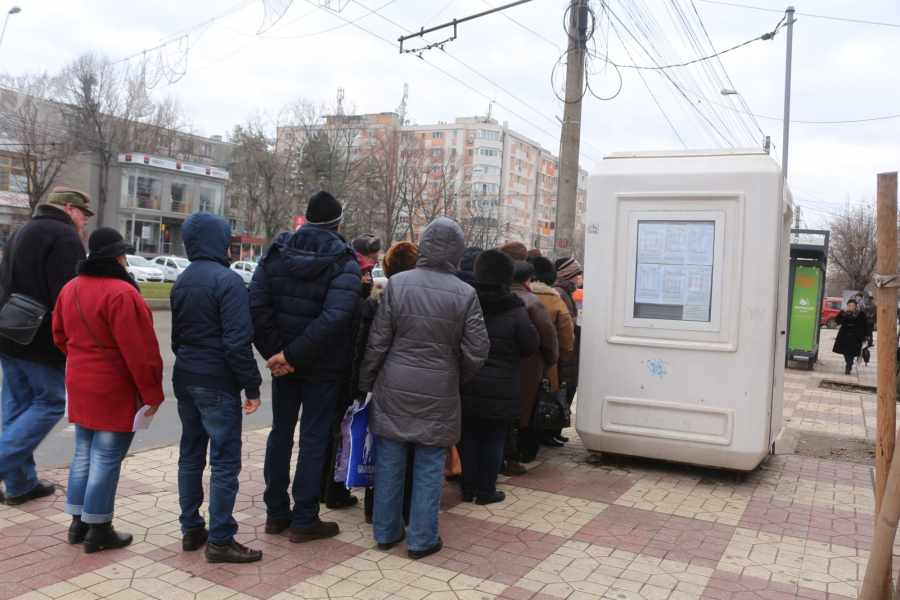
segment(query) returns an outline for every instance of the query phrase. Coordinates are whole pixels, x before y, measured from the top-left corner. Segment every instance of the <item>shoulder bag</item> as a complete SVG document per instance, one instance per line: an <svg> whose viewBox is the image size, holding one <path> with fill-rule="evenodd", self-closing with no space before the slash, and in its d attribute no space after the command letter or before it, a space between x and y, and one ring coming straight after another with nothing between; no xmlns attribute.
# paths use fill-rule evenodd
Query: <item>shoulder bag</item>
<svg viewBox="0 0 900 600"><path fill-rule="evenodd" d="M0 335L22 345L28 345L32 342L49 310L41 302L27 295L15 293L10 295L9 299L0 311ZM17 243L11 245L9 265L10 272L8 284L11 288L15 263Z"/></svg>
<svg viewBox="0 0 900 600"><path fill-rule="evenodd" d="M80 276L75 281L73 288L73 293L78 311L85 326L97 345L115 369L128 384L135 389L135 406L137 412L144 406L141 398L140 393L136 386L126 376L107 352L91 329L86 320L80 307L77 294L77 286Z"/></svg>
<svg viewBox="0 0 900 600"><path fill-rule="evenodd" d="M566 401L566 385L563 381L556 390L552 392L551 387L550 365L544 365L544 376L540 385L529 424L530 428L541 429L559 429L571 427L571 411ZM559 378L563 379L559 363L558 363Z"/></svg>

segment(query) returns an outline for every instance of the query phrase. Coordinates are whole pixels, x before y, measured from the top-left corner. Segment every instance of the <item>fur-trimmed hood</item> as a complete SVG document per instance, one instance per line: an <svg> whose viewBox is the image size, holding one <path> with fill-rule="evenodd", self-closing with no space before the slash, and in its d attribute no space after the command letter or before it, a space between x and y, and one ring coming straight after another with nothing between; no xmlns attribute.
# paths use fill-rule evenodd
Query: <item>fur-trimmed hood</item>
<svg viewBox="0 0 900 600"><path fill-rule="evenodd" d="M125 268L118 263L115 259L100 259L98 260L84 260L78 263L76 267L76 274L78 275L115 278L127 282L140 292L139 286Z"/></svg>
<svg viewBox="0 0 900 600"><path fill-rule="evenodd" d="M525 307L524 301L511 291L510 286L504 284L483 282L474 281L469 284L475 289L478 296L479 302L485 315L502 312L517 307Z"/></svg>
<svg viewBox="0 0 900 600"><path fill-rule="evenodd" d="M531 281L531 288L534 294L554 295L559 297L558 291L542 282L538 281Z"/></svg>
<svg viewBox="0 0 900 600"><path fill-rule="evenodd" d="M380 305L381 300L383 297L386 288L383 286L379 287L377 286L373 288L369 298L373 301L376 306Z"/></svg>

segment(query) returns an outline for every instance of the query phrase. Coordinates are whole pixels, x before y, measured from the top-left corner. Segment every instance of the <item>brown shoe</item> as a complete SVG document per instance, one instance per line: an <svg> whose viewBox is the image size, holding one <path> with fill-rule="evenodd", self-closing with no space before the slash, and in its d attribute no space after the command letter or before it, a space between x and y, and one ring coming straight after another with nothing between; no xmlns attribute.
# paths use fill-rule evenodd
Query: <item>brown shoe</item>
<svg viewBox="0 0 900 600"><path fill-rule="evenodd" d="M233 542L230 546L217 546L211 543L206 544L205 556L208 562L213 563L247 563L261 560L262 556L262 551L248 548L237 542Z"/></svg>
<svg viewBox="0 0 900 600"><path fill-rule="evenodd" d="M339 525L334 522L324 522L320 521L316 526L308 529L303 529L291 528L291 532L289 538L290 541L296 543L304 543L320 539L326 539L334 537L340 533Z"/></svg>
<svg viewBox="0 0 900 600"><path fill-rule="evenodd" d="M527 469L521 465L518 461L508 461L504 474L510 476L515 476L522 475L527 473Z"/></svg>
<svg viewBox="0 0 900 600"><path fill-rule="evenodd" d="M280 519L271 520L267 520L265 526L265 533L277 535L292 525L293 515L289 515Z"/></svg>
<svg viewBox="0 0 900 600"><path fill-rule="evenodd" d="M201 546L207 542L209 534L209 530L205 528L201 531L183 535L182 545L183 551L197 551Z"/></svg>

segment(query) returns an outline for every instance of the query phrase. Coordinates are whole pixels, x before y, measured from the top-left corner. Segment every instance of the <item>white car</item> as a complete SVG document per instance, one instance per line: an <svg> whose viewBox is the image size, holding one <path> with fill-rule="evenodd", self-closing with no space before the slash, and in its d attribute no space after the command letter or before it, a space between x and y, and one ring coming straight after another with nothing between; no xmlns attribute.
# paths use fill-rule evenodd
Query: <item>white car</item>
<svg viewBox="0 0 900 600"><path fill-rule="evenodd" d="M170 281L175 282L180 275L192 263L184 258L158 256L151 261L152 264L163 272L165 281Z"/></svg>
<svg viewBox="0 0 900 600"><path fill-rule="evenodd" d="M249 284L255 271L257 264L252 262L242 261L237 261L231 265L231 269L239 274L244 280L245 284Z"/></svg>
<svg viewBox="0 0 900 600"><path fill-rule="evenodd" d="M386 287L388 280L384 273L383 268L377 267L372 269L372 276L373 284L377 287Z"/></svg>
<svg viewBox="0 0 900 600"><path fill-rule="evenodd" d="M163 271L156 267L146 259L142 257L134 255L126 255L128 265L126 269L135 281L140 282L163 282L164 278Z"/></svg>

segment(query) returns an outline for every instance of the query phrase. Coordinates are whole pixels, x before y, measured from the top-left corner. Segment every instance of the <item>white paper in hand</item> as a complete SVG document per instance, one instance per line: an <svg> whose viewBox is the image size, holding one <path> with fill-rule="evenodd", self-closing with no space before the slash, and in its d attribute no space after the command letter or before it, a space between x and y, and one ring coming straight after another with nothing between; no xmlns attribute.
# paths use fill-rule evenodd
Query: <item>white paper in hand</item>
<svg viewBox="0 0 900 600"><path fill-rule="evenodd" d="M150 410L151 406L145 405L136 413L132 431L135 432L144 429L148 429L150 424L153 420L153 416L147 416L146 413Z"/></svg>

